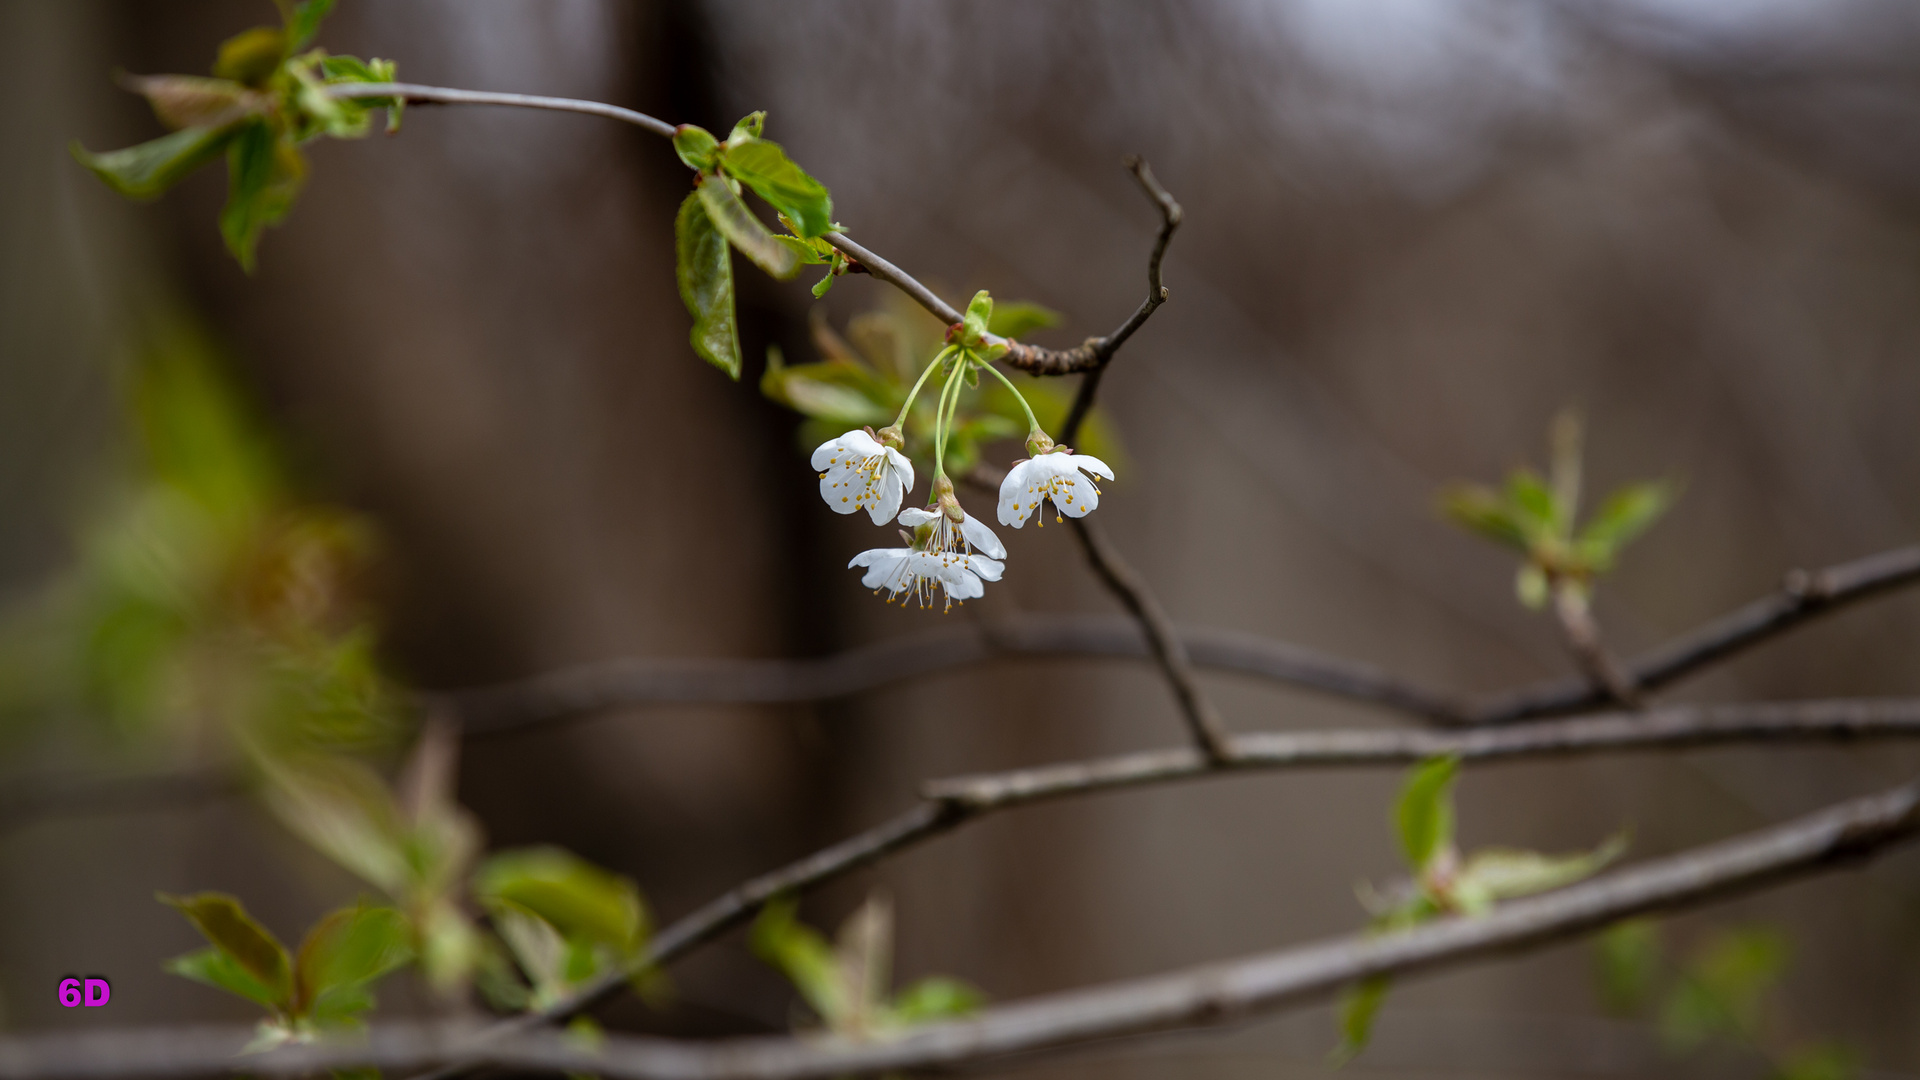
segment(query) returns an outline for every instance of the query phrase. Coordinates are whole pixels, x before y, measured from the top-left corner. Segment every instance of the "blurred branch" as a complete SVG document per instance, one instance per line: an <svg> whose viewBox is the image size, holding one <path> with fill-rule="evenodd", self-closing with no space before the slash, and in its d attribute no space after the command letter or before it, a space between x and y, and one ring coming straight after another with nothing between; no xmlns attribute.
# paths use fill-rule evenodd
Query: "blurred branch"
<svg viewBox="0 0 1920 1080"><path fill-rule="evenodd" d="M1231 760L1232 746L1221 718L1195 680L1186 648L1165 612L1140 575L1113 548L1098 525L1083 518L1071 518L1069 522L1095 572L1138 623L1153 656L1174 695L1192 737L1210 762L1218 766Z"/></svg>
<svg viewBox="0 0 1920 1080"><path fill-rule="evenodd" d="M235 776L209 770L102 776L22 778L10 779L0 791L0 836L45 818L122 813L194 804L232 796L244 790L245 785Z"/></svg>
<svg viewBox="0 0 1920 1080"><path fill-rule="evenodd" d="M1569 649L1593 688L1605 694L1608 699L1628 708L1637 708L1640 702L1638 689L1631 676L1625 673L1601 642L1599 627L1592 615L1588 600L1579 587L1569 582L1561 581L1554 584L1552 598L1555 615Z"/></svg>
<svg viewBox="0 0 1920 1080"><path fill-rule="evenodd" d="M1865 739L1908 739L1920 737L1920 699L1844 699L1820 701L1662 707L1649 710L1454 732L1419 730L1335 730L1312 732L1264 732L1233 736L1228 762L1218 767L1189 748L1174 748L1121 755L1110 758L935 781L923 786L925 797L959 802L972 810L990 810L1076 794L1196 778L1223 769L1251 771L1317 767L1405 765L1440 756L1457 756L1466 761L1505 761L1611 751L1672 750L1718 744L1766 742L1848 742Z"/></svg>
<svg viewBox="0 0 1920 1080"><path fill-rule="evenodd" d="M442 1062L583 1073L629 1080L799 1080L959 1065L1022 1052L1054 1050L1113 1036L1202 1028L1327 997L1362 978L1408 976L1565 941L1631 916L1688 909L1866 858L1920 831L1920 784L1910 784L1733 839L1652 861L1537 897L1509 902L1482 917L1444 919L1399 933L1357 935L997 1006L967 1019L925 1024L891 1039L855 1040L829 1035L736 1038L711 1043L609 1035L590 1047L551 1032L522 1032L485 1042L472 1041L470 1027L391 1025L373 1030L364 1044L291 1047L235 1059L251 1032L239 1028L106 1031L0 1039L0 1076L23 1080L184 1077L231 1071L287 1077L350 1064L410 1068Z"/></svg>
<svg viewBox="0 0 1920 1080"><path fill-rule="evenodd" d="M1818 616L1887 591L1920 582L1920 544L1890 550L1811 572L1796 570L1787 574L1779 592L1759 599L1675 639L1626 666L1634 687L1642 691L1655 690ZM1468 724L1502 724L1542 716L1570 713L1605 705L1607 696L1583 680L1561 679L1521 688L1490 698L1467 712Z"/></svg>

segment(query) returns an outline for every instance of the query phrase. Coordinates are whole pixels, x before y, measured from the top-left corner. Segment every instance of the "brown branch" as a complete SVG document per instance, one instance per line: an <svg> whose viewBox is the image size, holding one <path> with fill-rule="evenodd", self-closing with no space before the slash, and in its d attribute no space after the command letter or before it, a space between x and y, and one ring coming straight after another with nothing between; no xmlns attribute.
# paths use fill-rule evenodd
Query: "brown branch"
<svg viewBox="0 0 1920 1080"><path fill-rule="evenodd" d="M1815 618L1861 600L1920 582L1920 544L1885 551L1813 572L1791 571L1777 593L1754 601L1677 638L1627 665L1626 673L1638 689L1651 692ZM1585 680L1563 679L1536 684L1495 696L1467 711L1468 724L1501 724L1544 716L1572 713L1606 704L1606 697Z"/></svg>
<svg viewBox="0 0 1920 1080"><path fill-rule="evenodd" d="M1608 699L1628 708L1637 708L1640 703L1638 688L1603 645L1598 625L1592 615L1588 601L1580 586L1564 581L1554 583L1552 594L1554 613L1570 652L1594 689L1603 692Z"/></svg>
<svg viewBox="0 0 1920 1080"><path fill-rule="evenodd" d="M1175 698L1192 737L1210 761L1221 765L1231 759L1231 744L1220 716L1197 684L1185 646L1166 614L1139 574L1118 555L1098 525L1083 518L1068 519L1089 561L1106 586L1138 622L1154 658Z"/></svg>
<svg viewBox="0 0 1920 1080"><path fill-rule="evenodd" d="M1856 864L1920 831L1920 784L1910 784L1719 843L1646 862L1556 892L1504 904L1483 917L1445 919L1396 934L1352 936L1007 1004L970 1018L922 1025L892 1039L857 1041L835 1036L753 1037L701 1042L610 1035L593 1048L549 1032L523 1033L475 1048L470 1029L393 1024L374 1030L365 1044L292 1047L237 1059L233 1055L251 1033L239 1028L144 1030L0 1038L0 1076L21 1080L151 1080L233 1071L287 1077L347 1065L411 1068L443 1062L594 1074L619 1080L804 1080L956 1066L1021 1053L1052 1051L1115 1036L1204 1028L1328 997L1359 979L1412 976L1569 940L1630 916L1689 909L1836 867Z"/></svg>

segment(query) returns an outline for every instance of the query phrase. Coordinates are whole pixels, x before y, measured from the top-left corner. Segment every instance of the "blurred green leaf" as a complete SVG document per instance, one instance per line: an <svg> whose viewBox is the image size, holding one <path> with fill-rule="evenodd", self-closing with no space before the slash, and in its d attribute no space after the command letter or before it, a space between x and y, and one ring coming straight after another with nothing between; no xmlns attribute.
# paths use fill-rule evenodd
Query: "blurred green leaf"
<svg viewBox="0 0 1920 1080"><path fill-rule="evenodd" d="M1480 485L1460 484L1443 490L1440 500L1441 511L1456 523L1489 539L1524 552L1529 551L1531 542L1529 533L1515 517L1507 503L1498 493Z"/></svg>
<svg viewBox="0 0 1920 1080"><path fill-rule="evenodd" d="M1618 923L1608 929L1595 943L1596 976L1603 1005L1613 1015L1628 1016L1639 1013L1650 1000L1661 971L1662 957L1658 925L1648 919L1634 919Z"/></svg>
<svg viewBox="0 0 1920 1080"><path fill-rule="evenodd" d="M1851 1080L1860 1075L1859 1054L1852 1049L1839 1043L1820 1043L1798 1048L1787 1054L1779 1064L1774 1076L1776 1080Z"/></svg>
<svg viewBox="0 0 1920 1080"><path fill-rule="evenodd" d="M532 912L510 901L495 898L488 907L494 927L534 986L530 1005L536 1008L544 1007L563 995L569 983L566 972L568 943L558 929Z"/></svg>
<svg viewBox="0 0 1920 1080"><path fill-rule="evenodd" d="M334 6L334 0L303 0L292 6L287 23L288 52L296 52L309 44L316 35L320 25Z"/></svg>
<svg viewBox="0 0 1920 1080"><path fill-rule="evenodd" d="M1349 987L1343 994L1338 1008L1341 1042L1329 1056L1329 1063L1335 1067L1342 1066L1364 1051L1370 1040L1374 1022L1390 988L1390 981L1382 976L1364 980Z"/></svg>
<svg viewBox="0 0 1920 1080"><path fill-rule="evenodd" d="M803 414L847 426L881 423L891 418L897 406L893 390L866 365L850 360L831 360L810 364L786 366L778 346L769 346L767 364L759 387L765 396Z"/></svg>
<svg viewBox="0 0 1920 1080"><path fill-rule="evenodd" d="M1662 1009L1661 1024L1663 1034L1675 1045L1689 1048L1717 1035L1751 1040L1759 1030L1764 999L1784 971L1787 960L1787 943L1778 931L1765 927L1750 927L1718 933L1696 950Z"/></svg>
<svg viewBox="0 0 1920 1080"><path fill-rule="evenodd" d="M218 948L211 947L167 961L162 967L166 971L245 998L270 1009L283 1007L288 1003L246 970L229 954Z"/></svg>
<svg viewBox="0 0 1920 1080"><path fill-rule="evenodd" d="M942 1019L966 1016L978 1011L986 1002L986 994L966 982L946 977L934 976L917 981L900 992L892 1002L892 1014L899 1023L911 1025Z"/></svg>
<svg viewBox="0 0 1920 1080"><path fill-rule="evenodd" d="M1491 848L1474 852L1465 862L1454 879L1453 889L1462 909L1471 912L1481 911L1495 902L1551 891L1590 877L1623 854L1627 844L1626 833L1613 836L1592 851L1558 856L1522 850Z"/></svg>
<svg viewBox="0 0 1920 1080"><path fill-rule="evenodd" d="M253 27L225 40L219 48L213 71L214 76L257 87L264 85L291 51L286 33L279 27Z"/></svg>
<svg viewBox="0 0 1920 1080"><path fill-rule="evenodd" d="M284 218L298 194L307 172L304 158L292 142L264 122L253 122L242 127L228 146L229 180L228 198L220 217L220 229L230 251L248 273L253 272L259 234L268 226L277 224Z"/></svg>
<svg viewBox="0 0 1920 1080"><path fill-rule="evenodd" d="M727 174L738 179L792 221L801 238L821 237L831 229L832 202L828 190L789 159L779 144L752 136L736 141L741 129L736 127L735 137L730 137L721 155L722 167ZM763 267L778 277L788 276L763 263Z"/></svg>
<svg viewBox="0 0 1920 1080"><path fill-rule="evenodd" d="M677 128L672 140L675 151L682 162L695 171L704 173L711 172L714 166L718 142L711 133L695 125L683 124Z"/></svg>
<svg viewBox="0 0 1920 1080"><path fill-rule="evenodd" d="M271 996L271 1004L284 1006L290 1003L293 992L290 963L286 950L273 936L250 917L237 899L227 894L205 892L185 897L159 894L159 899L181 912L219 950L233 960L235 964Z"/></svg>
<svg viewBox="0 0 1920 1080"><path fill-rule="evenodd" d="M152 200L225 150L235 133L232 127L212 128L189 127L156 139L119 150L96 154L88 151L77 142L71 144L70 151L75 158L123 196L139 200Z"/></svg>
<svg viewBox="0 0 1920 1080"><path fill-rule="evenodd" d="M194 128L212 131L222 129L244 118L262 113L271 103L267 96L231 80L181 75L123 76L121 84L145 97L159 120L171 130Z"/></svg>
<svg viewBox="0 0 1920 1080"><path fill-rule="evenodd" d="M842 925L836 936L834 950L841 988L841 1016L830 1018L836 1029L844 1033L863 1034L891 1024L887 1006L891 981L893 930L891 904L880 895L870 896Z"/></svg>
<svg viewBox="0 0 1920 1080"><path fill-rule="evenodd" d="M1456 778L1459 762L1457 757L1448 756L1428 760L1411 770L1396 806L1395 819L1400 840L1409 865L1417 873L1425 869L1434 857L1453 846L1454 821L1451 788Z"/></svg>
<svg viewBox="0 0 1920 1080"><path fill-rule="evenodd" d="M690 337L695 353L737 380L742 367L735 312L734 288L729 249L724 237L713 226L701 197L696 192L683 201L676 220L677 279L681 296L694 321Z"/></svg>
<svg viewBox="0 0 1920 1080"><path fill-rule="evenodd" d="M1534 562L1526 562L1516 571L1515 584L1516 597L1525 607L1536 611L1542 609L1550 599L1551 581L1544 569Z"/></svg>
<svg viewBox="0 0 1920 1080"><path fill-rule="evenodd" d="M649 925L639 889L631 880L605 870L557 847L537 847L504 851L489 857L474 875L473 892L484 905L508 901L552 924L564 936L609 946L625 957L634 954L643 946Z"/></svg>
<svg viewBox="0 0 1920 1080"><path fill-rule="evenodd" d="M1559 523L1563 514L1552 491L1540 477L1529 469L1518 469L1509 475L1504 492L1511 517L1526 538L1529 548L1562 535Z"/></svg>
<svg viewBox="0 0 1920 1080"><path fill-rule="evenodd" d="M1024 301L1009 301L996 304L987 325L989 332L1007 338L1016 338L1033 330L1055 326L1062 319L1059 313L1035 303Z"/></svg>
<svg viewBox="0 0 1920 1080"><path fill-rule="evenodd" d="M764 128L766 113L763 109L745 115L731 128L727 142L730 148L759 138Z"/></svg>
<svg viewBox="0 0 1920 1080"><path fill-rule="evenodd" d="M362 988L412 959L411 932L404 915L391 908L360 905L330 912L308 934L296 956L294 968L295 1013L310 1011L335 1019L371 1006L371 998Z"/></svg>
<svg viewBox="0 0 1920 1080"><path fill-rule="evenodd" d="M369 767L349 758L316 756L293 761L264 762L266 802L286 826L336 862L392 896L405 896L412 875L406 850L405 828L385 786Z"/></svg>
<svg viewBox="0 0 1920 1080"><path fill-rule="evenodd" d="M1583 557L1597 569L1609 567L1620 548L1635 539L1661 517L1672 504L1674 489L1669 482L1653 481L1626 486L1611 494L1579 535L1579 548Z"/></svg>
<svg viewBox="0 0 1920 1080"><path fill-rule="evenodd" d="M755 955L787 976L810 1007L831 1025L846 1014L848 1005L836 953L821 934L796 920L796 902L783 898L769 903L756 920L750 933L750 946Z"/></svg>
<svg viewBox="0 0 1920 1080"><path fill-rule="evenodd" d="M705 174L695 191L714 227L737 249L768 274L779 279L786 279L796 273L800 264L794 252L779 241L743 203L725 178Z"/></svg>

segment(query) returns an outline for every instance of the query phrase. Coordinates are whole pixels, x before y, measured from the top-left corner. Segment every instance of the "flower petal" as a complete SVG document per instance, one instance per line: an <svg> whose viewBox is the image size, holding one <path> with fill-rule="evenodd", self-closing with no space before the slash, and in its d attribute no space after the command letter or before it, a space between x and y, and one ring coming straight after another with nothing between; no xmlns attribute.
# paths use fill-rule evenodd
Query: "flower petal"
<svg viewBox="0 0 1920 1080"><path fill-rule="evenodd" d="M1033 471L1031 460L1024 460L1015 464L1009 469L1000 489L997 517L1000 524L1021 529L1037 502L1026 497L1026 490Z"/></svg>
<svg viewBox="0 0 1920 1080"><path fill-rule="evenodd" d="M973 555L968 557L968 568L981 578L987 581L999 581L1005 567L1002 562L980 555Z"/></svg>
<svg viewBox="0 0 1920 1080"><path fill-rule="evenodd" d="M1090 456L1073 453L1067 455L1072 463L1077 468L1109 480L1114 479L1114 474L1110 466L1100 459Z"/></svg>
<svg viewBox="0 0 1920 1080"><path fill-rule="evenodd" d="M983 522L969 514L963 514L963 521L961 527L961 535L971 546L987 556L997 559L1005 557L1005 547L990 528Z"/></svg>
<svg viewBox="0 0 1920 1080"><path fill-rule="evenodd" d="M898 516L899 523L911 527L916 527L936 519L941 516L938 510L919 508L910 508L900 512Z"/></svg>

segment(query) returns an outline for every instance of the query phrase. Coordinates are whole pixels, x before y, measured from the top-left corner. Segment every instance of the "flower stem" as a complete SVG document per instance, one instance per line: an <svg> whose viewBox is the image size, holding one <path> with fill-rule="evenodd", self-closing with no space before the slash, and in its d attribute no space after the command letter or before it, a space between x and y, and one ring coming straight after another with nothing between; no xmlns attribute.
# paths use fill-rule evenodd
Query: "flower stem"
<svg viewBox="0 0 1920 1080"><path fill-rule="evenodd" d="M944 450L949 437L952 415L956 408L959 395L959 387L963 381L966 368L966 360L963 355L961 362L955 364L952 372L943 388L936 416L935 446L936 462L935 481L945 477L944 468Z"/></svg>
<svg viewBox="0 0 1920 1080"><path fill-rule="evenodd" d="M990 363L980 361L978 366L991 373L1003 383L1014 396L1021 406L1030 424L1030 436L1035 433L1043 433L1028 402L1009 378Z"/></svg>
<svg viewBox="0 0 1920 1080"><path fill-rule="evenodd" d="M910 391L892 426L899 427L906 419L914 401L929 376L937 369L953 350L953 345L942 349L925 368Z"/></svg>

